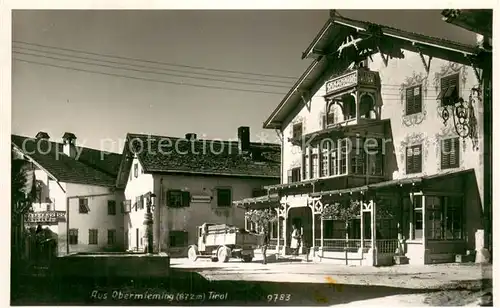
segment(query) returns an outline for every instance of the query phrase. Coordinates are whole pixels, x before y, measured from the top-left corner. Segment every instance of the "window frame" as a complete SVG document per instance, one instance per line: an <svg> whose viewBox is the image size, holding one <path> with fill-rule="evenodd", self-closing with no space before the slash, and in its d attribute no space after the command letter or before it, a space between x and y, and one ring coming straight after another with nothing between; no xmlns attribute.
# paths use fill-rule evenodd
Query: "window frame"
<svg viewBox="0 0 500 308"><path fill-rule="evenodd" d="M457 101L460 96L460 73L455 73L445 76L441 77L440 82L440 91L436 99L441 101L441 107L453 105L458 102Z"/></svg>
<svg viewBox="0 0 500 308"><path fill-rule="evenodd" d="M88 245L98 245L98 229L89 229L89 232Z"/></svg>
<svg viewBox="0 0 500 308"><path fill-rule="evenodd" d="M115 215L117 214L117 210L116 209L117 205L116 200L108 200L107 203L107 207L108 215L116 216Z"/></svg>
<svg viewBox="0 0 500 308"><path fill-rule="evenodd" d="M69 245L78 245L78 230L77 228L73 228L68 230Z"/></svg>
<svg viewBox="0 0 500 308"><path fill-rule="evenodd" d="M301 180L301 167L295 167L288 170L288 183L293 183L302 181Z"/></svg>
<svg viewBox="0 0 500 308"><path fill-rule="evenodd" d="M423 168L423 145L421 144L415 144L417 145L406 146L405 151L405 158L406 174L417 174L422 172ZM415 167L416 159L413 157L418 156L419 156L419 168ZM415 156L415 149L419 149L419 154ZM409 155L410 149L411 151L411 155ZM408 158L411 157L411 160Z"/></svg>
<svg viewBox="0 0 500 308"><path fill-rule="evenodd" d="M190 207L191 197L191 195L189 191L185 191L178 189L171 189L166 191L166 206L172 208L179 208ZM174 198L177 198L178 203L173 204Z"/></svg>
<svg viewBox="0 0 500 308"><path fill-rule="evenodd" d="M405 88L405 115L412 115L417 114L422 112L423 99L422 92L422 84L417 84L419 85L408 86L410 87ZM419 93L418 95L415 95L415 90L418 89ZM418 97L418 102L417 100Z"/></svg>
<svg viewBox="0 0 500 308"><path fill-rule="evenodd" d="M449 137L451 138L442 139L441 142L441 158L440 156L441 169L451 169L460 167L460 137ZM452 149L455 156L455 161L453 165L451 161L452 157ZM445 150L449 147L449 151Z"/></svg>
<svg viewBox="0 0 500 308"><path fill-rule="evenodd" d="M217 187L216 190L216 203L217 207L226 208L231 208L232 206L233 197L232 190L230 187ZM221 205L221 201L220 194L221 193L224 192L228 192L229 194L229 203L226 205Z"/></svg>
<svg viewBox="0 0 500 308"><path fill-rule="evenodd" d="M107 232L107 245L109 246L113 245L116 245L117 234L117 230L115 229L108 229ZM110 240L111 238L111 242Z"/></svg>
<svg viewBox="0 0 500 308"><path fill-rule="evenodd" d="M424 212L425 204L425 198L423 194L419 193L420 194L413 194L412 202L411 203L412 215L411 219L412 223L412 236L411 240L418 241L422 241L424 238L424 231L425 219L424 215L425 211ZM421 216L421 228L417 230L417 224L416 213L419 213ZM420 206L416 207L415 202L416 198L421 200L420 201ZM417 237L417 231L419 231L419 237Z"/></svg>
<svg viewBox="0 0 500 308"><path fill-rule="evenodd" d="M303 123L301 122L297 122L292 125L292 137L293 139L297 139L301 137L302 137L303 133Z"/></svg>
<svg viewBox="0 0 500 308"><path fill-rule="evenodd" d="M89 204L89 199L87 198L79 198L79 214L89 214L90 210Z"/></svg>

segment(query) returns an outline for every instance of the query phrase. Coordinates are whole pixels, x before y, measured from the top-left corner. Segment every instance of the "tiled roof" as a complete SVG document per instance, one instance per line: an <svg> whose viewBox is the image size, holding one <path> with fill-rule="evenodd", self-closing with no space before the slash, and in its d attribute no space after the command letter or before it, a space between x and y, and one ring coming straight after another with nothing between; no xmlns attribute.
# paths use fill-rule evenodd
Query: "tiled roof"
<svg viewBox="0 0 500 308"><path fill-rule="evenodd" d="M121 155L116 153L109 153L94 149L81 147L77 147L81 153L78 159L71 158L63 154L63 144L47 140L39 140L32 138L15 135L11 135L11 142L26 155L31 158L59 181L62 182L114 187L121 160Z"/></svg>
<svg viewBox="0 0 500 308"><path fill-rule="evenodd" d="M240 153L237 142L199 139L190 141L183 138L162 136L154 136L139 134L128 134L124 152L130 150L137 154L139 160L146 172L151 173L155 172L190 173L196 173L210 175L265 177L279 178L280 170L281 152L279 144L259 143L251 143L249 153Z"/></svg>

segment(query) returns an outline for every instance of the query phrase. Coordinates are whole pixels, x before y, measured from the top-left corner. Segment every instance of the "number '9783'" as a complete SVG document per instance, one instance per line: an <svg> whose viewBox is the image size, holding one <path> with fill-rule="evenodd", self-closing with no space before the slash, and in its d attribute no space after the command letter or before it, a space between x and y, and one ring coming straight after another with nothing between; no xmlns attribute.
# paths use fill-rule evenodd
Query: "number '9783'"
<svg viewBox="0 0 500 308"><path fill-rule="evenodd" d="M286 301L290 301L291 298L291 294L270 294L266 296L268 297L267 298L268 302L273 302Z"/></svg>

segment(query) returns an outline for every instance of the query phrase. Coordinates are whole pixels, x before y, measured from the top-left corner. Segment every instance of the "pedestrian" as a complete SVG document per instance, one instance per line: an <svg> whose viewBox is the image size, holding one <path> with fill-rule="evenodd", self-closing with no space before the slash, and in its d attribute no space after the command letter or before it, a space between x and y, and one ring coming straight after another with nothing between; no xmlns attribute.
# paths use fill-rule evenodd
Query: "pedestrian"
<svg viewBox="0 0 500 308"><path fill-rule="evenodd" d="M296 256L298 256L299 252L300 240L300 235L299 231L295 225L292 226L293 230L291 234L291 240L290 247L292 250L292 254Z"/></svg>
<svg viewBox="0 0 500 308"><path fill-rule="evenodd" d="M269 233L267 229L268 228L263 227L262 229L261 236L261 248L263 260L262 263L267 265L266 254L270 239L269 237Z"/></svg>

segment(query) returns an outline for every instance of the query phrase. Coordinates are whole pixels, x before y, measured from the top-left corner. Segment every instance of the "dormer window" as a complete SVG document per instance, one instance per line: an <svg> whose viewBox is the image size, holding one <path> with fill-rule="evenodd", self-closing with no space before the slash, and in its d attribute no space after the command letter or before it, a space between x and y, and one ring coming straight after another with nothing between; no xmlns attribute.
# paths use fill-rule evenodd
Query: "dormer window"
<svg viewBox="0 0 500 308"><path fill-rule="evenodd" d="M454 105L458 101L459 95L459 73L441 78L441 82L440 91L437 99L441 101L442 106Z"/></svg>
<svg viewBox="0 0 500 308"><path fill-rule="evenodd" d="M301 123L297 123L293 125L293 130L292 135L294 139L299 138L302 136L303 132L303 124Z"/></svg>

